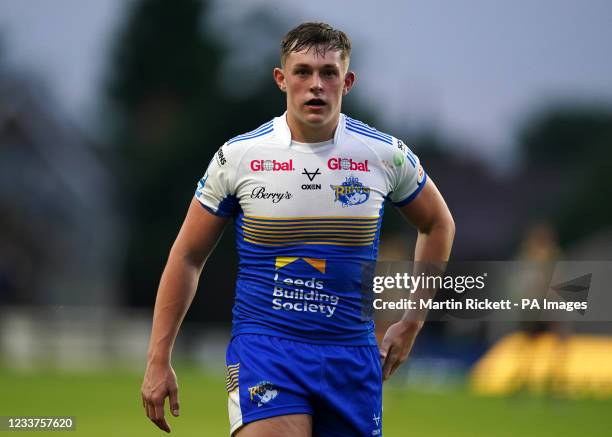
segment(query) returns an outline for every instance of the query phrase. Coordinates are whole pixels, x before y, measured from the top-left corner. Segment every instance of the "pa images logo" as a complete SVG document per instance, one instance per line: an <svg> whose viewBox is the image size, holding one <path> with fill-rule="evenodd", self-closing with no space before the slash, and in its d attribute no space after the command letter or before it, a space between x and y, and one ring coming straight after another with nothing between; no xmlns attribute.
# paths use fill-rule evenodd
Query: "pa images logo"
<svg viewBox="0 0 612 437"><path fill-rule="evenodd" d="M357 177L350 176L340 185L329 185L335 194L335 201L341 202L343 207L347 207L365 203L369 199L370 193L370 188L365 186L359 181Z"/></svg>
<svg viewBox="0 0 612 437"><path fill-rule="evenodd" d="M268 381L262 381L252 387L248 387L251 402L257 402L257 406L260 407L265 404L269 402L278 396L279 391L274 385L274 384Z"/></svg>

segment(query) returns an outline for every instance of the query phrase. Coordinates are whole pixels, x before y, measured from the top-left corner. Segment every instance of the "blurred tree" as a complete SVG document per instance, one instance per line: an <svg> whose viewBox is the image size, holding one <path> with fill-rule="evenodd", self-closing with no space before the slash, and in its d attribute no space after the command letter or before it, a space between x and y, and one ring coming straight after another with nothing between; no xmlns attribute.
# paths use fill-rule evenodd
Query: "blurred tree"
<svg viewBox="0 0 612 437"><path fill-rule="evenodd" d="M115 44L107 84L109 127L108 131L124 214L128 229L123 280L126 304L151 306L169 249L182 221L198 180L204 173L210 159L221 144L231 137L253 129L282 112L285 106L285 96L276 88L271 75L272 67L278 64L280 41L286 30L268 11L258 10L230 26L211 22L207 2L199 0L139 0L132 4ZM197 299L189 317L210 321L228 320L233 299L233 276L237 264L231 239L224 238L209 261L199 288L207 288L205 299ZM360 114L355 100L350 102L353 113ZM252 41L262 41L265 47L258 46ZM228 58L235 60L228 68Z"/></svg>
<svg viewBox="0 0 612 437"><path fill-rule="evenodd" d="M119 190L128 227L127 250L124 277L128 304L148 304L152 302L164 261L192 194L186 187L192 187L205 169L207 161L221 141L221 134L217 128L215 111L222 102L215 84L221 57L220 49L204 37L202 22L206 3L195 0L179 0L172 2L161 0L149 0L133 2L125 26L119 36L113 58L108 86L110 109L115 122L110 131L110 140L115 146Z"/></svg>
<svg viewBox="0 0 612 437"><path fill-rule="evenodd" d="M519 141L528 168L546 171L552 169L562 194L560 203L553 208L549 218L558 228L562 243L566 244L587 236L607 226L612 226L612 205L609 200L612 196L612 173L609 168L612 158L612 109L599 107L567 106L548 109L530 120L520 134Z"/></svg>
<svg viewBox="0 0 612 437"><path fill-rule="evenodd" d="M609 137L612 126L612 112L607 108L568 106L548 109L533 117L526 125L519 135L519 142L528 165L547 166L557 166L565 170L571 168L581 167L611 153L610 148L605 146L605 139Z"/></svg>

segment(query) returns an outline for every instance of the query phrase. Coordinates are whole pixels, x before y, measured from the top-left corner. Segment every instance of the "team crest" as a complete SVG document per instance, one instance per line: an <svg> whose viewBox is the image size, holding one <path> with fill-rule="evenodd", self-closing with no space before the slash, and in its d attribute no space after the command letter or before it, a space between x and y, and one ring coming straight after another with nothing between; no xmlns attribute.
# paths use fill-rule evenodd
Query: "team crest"
<svg viewBox="0 0 612 437"><path fill-rule="evenodd" d="M260 407L265 404L272 400L278 396L278 389L274 385L274 384L268 381L261 381L257 385L248 388L251 402L257 402L257 406Z"/></svg>
<svg viewBox="0 0 612 437"><path fill-rule="evenodd" d="M369 198L370 192L370 188L365 186L359 181L357 177L350 176L340 185L329 185L335 194L335 201L338 201L342 203L343 207L347 207L365 203Z"/></svg>

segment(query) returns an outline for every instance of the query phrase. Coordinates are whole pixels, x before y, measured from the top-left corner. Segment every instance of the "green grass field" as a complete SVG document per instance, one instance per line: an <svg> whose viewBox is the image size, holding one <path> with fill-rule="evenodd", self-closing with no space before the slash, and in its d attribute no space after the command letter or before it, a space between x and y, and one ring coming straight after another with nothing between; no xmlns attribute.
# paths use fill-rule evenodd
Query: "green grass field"
<svg viewBox="0 0 612 437"><path fill-rule="evenodd" d="M441 394L428 394L395 388L390 385L385 388L384 413L384 437L415 436L590 436L610 435L612 428L612 401L566 401L525 397L503 398L481 398L457 390ZM139 392L141 374L122 372L91 374L39 373L17 373L0 369L0 416L17 415L67 415L76 417L77 432L62 432L58 434L93 437L126 436L133 437L163 435L144 415ZM169 418L174 436L227 436L228 429L223 375L211 376L186 367L177 367L180 388L181 418ZM0 435L40 436L42 432L2 432Z"/></svg>

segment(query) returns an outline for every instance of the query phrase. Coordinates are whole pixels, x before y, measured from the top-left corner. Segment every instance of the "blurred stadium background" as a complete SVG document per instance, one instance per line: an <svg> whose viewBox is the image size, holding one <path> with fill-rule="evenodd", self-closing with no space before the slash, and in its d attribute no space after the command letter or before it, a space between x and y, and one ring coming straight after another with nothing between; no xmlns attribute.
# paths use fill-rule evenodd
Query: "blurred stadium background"
<svg viewBox="0 0 612 437"><path fill-rule="evenodd" d="M322 19L346 30L354 41L353 67L363 80L346 100L344 111L400 138L412 146L448 201L457 225L454 260L608 260L612 259L612 61L609 55L611 3L592 1L494 3L462 1L444 10L440 2L385 2L386 9L406 17L401 27L388 20L366 26L370 10L355 6L349 13L316 0L306 5L277 6L274 2L213 2L186 0L105 1L105 50L86 54L100 80L82 81L61 69L46 71L44 63L20 62L32 45L49 57L75 49L74 40L91 38L83 3L65 0L42 4L13 1L0 3L0 394L0 415L71 415L77 418L77 436L141 436L158 432L143 414L139 394L156 288L170 246L181 223L196 184L213 153L227 138L249 130L281 112L284 97L275 89L269 73L277 61L278 43L288 28L307 19ZM541 326L473 321L428 322L409 361L385 387L385 436L412 435L605 435L612 428L612 322ZM232 232L229 228L205 269L195 301L184 324L174 353L183 402L180 420L170 419L176 436L227 435L223 378L225 345L228 339L236 261ZM394 210L387 208L379 258L386 260L410 259L415 237ZM493 117L515 93L527 96L509 117ZM387 47L378 48L368 34L381 32L393 38ZM453 90L437 86L446 76L459 78ZM497 61L502 57L517 65L510 72ZM437 72L424 79L423 63ZM405 75L388 73L407 64ZM82 92L91 97L85 110ZM27 45L21 36L32 35Z"/></svg>

